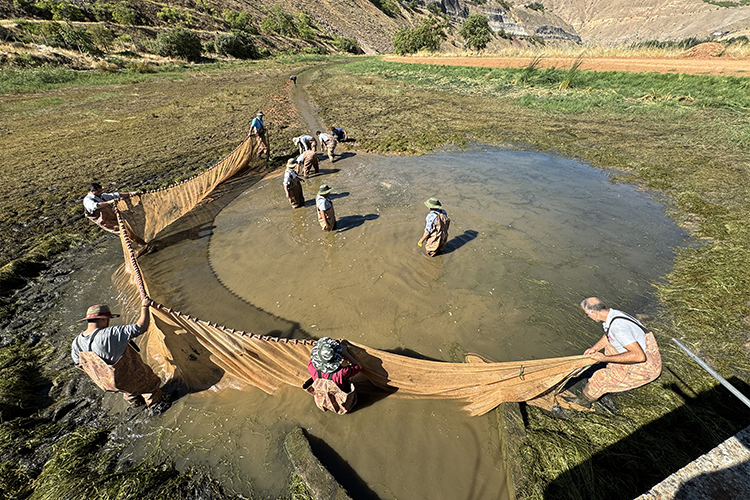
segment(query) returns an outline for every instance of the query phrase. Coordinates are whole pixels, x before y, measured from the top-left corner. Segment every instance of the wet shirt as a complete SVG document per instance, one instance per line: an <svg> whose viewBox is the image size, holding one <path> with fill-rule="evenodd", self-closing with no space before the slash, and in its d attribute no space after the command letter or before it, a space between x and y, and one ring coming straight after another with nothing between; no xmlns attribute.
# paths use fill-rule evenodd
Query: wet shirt
<svg viewBox="0 0 750 500"><path fill-rule="evenodd" d="M609 341L619 354L628 351L623 347L637 341L645 353L646 350L645 335L645 327L637 320L631 316L619 310L610 309L606 319L603 324L603 328L607 336Z"/></svg>
<svg viewBox="0 0 750 500"><path fill-rule="evenodd" d="M316 199L316 203L317 209L321 211L325 211L331 208L332 208L332 202L326 197L322 195L317 195Z"/></svg>
<svg viewBox="0 0 750 500"><path fill-rule="evenodd" d="M122 325L112 326L96 330L89 335L79 334L72 342L71 356L75 364L79 364L79 358L78 353L84 351L92 351L108 364L113 365L120 359L125 352L128 342L133 338L140 336L142 332L140 328L137 324L131 324L129 325Z"/></svg>
<svg viewBox="0 0 750 500"><path fill-rule="evenodd" d="M355 364L344 367L341 367L332 374L331 375L330 379L334 381L338 386L343 388L347 380L361 371L361 367ZM317 370L312 363L312 359L308 363L308 370L313 380L319 379Z"/></svg>
<svg viewBox="0 0 750 500"><path fill-rule="evenodd" d="M439 213L445 214L447 217L447 212L442 209L431 209L426 217L426 221L425 232L428 233L432 232L435 224L435 220L437 219Z"/></svg>
<svg viewBox="0 0 750 500"><path fill-rule="evenodd" d="M292 169L287 168L285 172L283 181L283 185L288 187L291 183L297 176L296 172Z"/></svg>
<svg viewBox="0 0 750 500"><path fill-rule="evenodd" d="M104 193L99 197L94 195L93 193L89 192L83 200L83 204L85 209L88 214L92 214L98 210L97 204L100 203L113 200L119 198L120 194L116 192L114 193Z"/></svg>

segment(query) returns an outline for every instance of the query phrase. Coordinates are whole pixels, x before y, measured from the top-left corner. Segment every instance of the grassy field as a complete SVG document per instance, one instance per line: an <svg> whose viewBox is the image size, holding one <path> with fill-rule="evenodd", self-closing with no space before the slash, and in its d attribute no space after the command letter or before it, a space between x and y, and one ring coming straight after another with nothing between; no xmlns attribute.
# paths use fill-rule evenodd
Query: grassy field
<svg viewBox="0 0 750 500"><path fill-rule="evenodd" d="M615 414L552 416L534 408L526 409L527 432L521 452L527 481L518 492L520 498L631 498L750 421L727 393L667 341L676 335L743 389L750 380L750 315L749 256L750 82L748 78L584 72L579 70L458 68L385 63L376 58L358 58L345 65L322 65L316 60L282 59L229 66L209 66L151 74L88 75L63 70L18 72L0 70L0 162L4 187L0 200L0 234L5 242L0 261L1 320L12 317L17 306L9 294L37 271L50 255L101 233L82 217L81 201L91 180L99 180L107 189L138 190L168 185L213 164L243 139L255 110L263 108L270 123L271 145L279 166L302 127L288 99L287 78L304 67L318 67L310 92L325 121L345 128L358 141L341 146L380 153L419 154L448 145L465 146L474 143L505 144L554 152L612 170L613 180L637 183L662 193L669 215L694 235L694 244L679 251L673 272L657 285L661 304L654 304L652 326L661 344L666 369L658 382L618 398ZM12 421L0 424L3 454L40 438ZM43 346L32 356L21 348L1 366L5 370L20 358L35 366L45 364L50 354ZM101 445L99 434L70 434L82 456ZM0 467L0 479L33 482L13 460ZM0 387L3 416L14 410L14 385ZM60 446L52 459L70 465L70 458ZM38 478L38 485L50 486L57 480L49 473ZM131 481L130 476L112 476L113 485ZM5 371L2 378L12 380L12 373ZM622 469L636 472L622 477Z"/></svg>
<svg viewBox="0 0 750 500"><path fill-rule="evenodd" d="M518 492L519 498L632 498L750 422L739 404L668 341L677 337L747 392L750 375L750 304L750 245L750 184L747 177L750 172L750 78L586 72L575 69L496 69L400 64L364 59L348 65L323 69L311 92L327 123L337 123L358 139L358 146L368 151L417 154L447 145L463 146L473 143L503 143L554 152L611 170L613 181L634 182L662 193L670 217L693 234L695 244L679 250L673 272L657 285L660 304L655 304L649 324L660 342L665 368L659 381L615 399L620 408L614 415L576 415L560 418L530 407L527 411L527 431L521 451L526 479ZM623 476L620 467L633 472Z"/></svg>

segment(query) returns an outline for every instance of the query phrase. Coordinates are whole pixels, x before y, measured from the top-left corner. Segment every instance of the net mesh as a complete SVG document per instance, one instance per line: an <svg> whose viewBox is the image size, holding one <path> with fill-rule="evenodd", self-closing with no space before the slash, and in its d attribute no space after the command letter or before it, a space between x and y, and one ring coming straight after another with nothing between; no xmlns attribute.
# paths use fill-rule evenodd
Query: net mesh
<svg viewBox="0 0 750 500"><path fill-rule="evenodd" d="M257 335L224 327L158 304L151 308L152 323L140 343L142 352L162 380L177 380L192 392L205 390L227 379L227 375L244 385L251 385L271 394L284 385L301 387L308 377L307 364L314 341ZM349 351L360 365L365 376L380 388L404 397L460 400L471 415L482 415L504 402L527 402L547 408L565 403L556 399L557 392L567 379L593 362L588 355L528 361L493 363L477 355L465 363L454 363L417 359L375 349L348 341ZM199 175L168 188L136 195L115 205L115 211L121 226L125 223L146 242L150 242L181 218L190 217L191 211L201 203L211 205L209 195L220 185L245 168L263 169L263 162L252 163L258 150L254 137L248 136L238 148L216 165ZM126 263L117 281L118 287L132 286L133 293L122 292L126 301L134 310L139 299L148 296L148 289L129 238L124 230L120 234Z"/></svg>

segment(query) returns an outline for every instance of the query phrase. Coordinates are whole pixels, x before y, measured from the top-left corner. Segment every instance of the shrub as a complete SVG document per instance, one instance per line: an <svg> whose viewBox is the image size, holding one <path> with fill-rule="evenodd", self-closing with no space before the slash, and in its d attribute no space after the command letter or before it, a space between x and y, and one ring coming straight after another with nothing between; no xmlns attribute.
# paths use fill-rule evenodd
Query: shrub
<svg viewBox="0 0 750 500"><path fill-rule="evenodd" d="M101 22L110 21L112 18L111 11L112 5L108 3L101 2L100 0L96 0L89 8L94 17L95 20Z"/></svg>
<svg viewBox="0 0 750 500"><path fill-rule="evenodd" d="M432 3L427 6L427 10L436 16L442 16L443 12L441 4L433 3Z"/></svg>
<svg viewBox="0 0 750 500"><path fill-rule="evenodd" d="M216 37L214 44L217 53L224 55L229 55L241 59L252 59L257 58L257 52L250 36L241 31L229 33L219 33Z"/></svg>
<svg viewBox="0 0 750 500"><path fill-rule="evenodd" d="M158 70L158 66L152 63L143 61L128 61L125 65L127 69L136 73L142 73L140 74L149 73L156 73Z"/></svg>
<svg viewBox="0 0 750 500"><path fill-rule="evenodd" d="M340 37L334 34L333 37L333 44L338 50L354 54L358 54L362 52L358 44L356 39L352 38Z"/></svg>
<svg viewBox="0 0 750 500"><path fill-rule="evenodd" d="M249 13L245 12L239 12L227 9L225 9L222 14L224 19L228 24L231 30L235 31L236 30L243 31L247 29L250 24L252 17Z"/></svg>
<svg viewBox="0 0 750 500"><path fill-rule="evenodd" d="M513 35L509 33L502 29L499 30L499 31L494 34L499 38L507 39L509 40L513 38Z"/></svg>
<svg viewBox="0 0 750 500"><path fill-rule="evenodd" d="M511 6L509 2L505 0L497 0L497 2L500 6L501 7L506 10L510 10L511 8Z"/></svg>
<svg viewBox="0 0 750 500"><path fill-rule="evenodd" d="M115 37L114 33L108 28L105 26L96 24L91 26L86 30L90 37L92 43L102 51L107 52L112 48Z"/></svg>
<svg viewBox="0 0 750 500"><path fill-rule="evenodd" d="M312 40L315 36L315 27L310 17L307 13L303 12L299 12L294 15L294 23L300 38L307 40Z"/></svg>
<svg viewBox="0 0 750 500"><path fill-rule="evenodd" d="M136 25L139 17L137 12L127 1L121 1L112 5L110 9L112 18L117 24L128 26Z"/></svg>
<svg viewBox="0 0 750 500"><path fill-rule="evenodd" d="M178 27L165 33L160 33L157 37L155 47L156 53L164 57L183 58L187 60L194 60L200 57L202 50L202 45L200 39L196 33L189 29L182 27Z"/></svg>
<svg viewBox="0 0 750 500"><path fill-rule="evenodd" d="M167 7L163 7L157 14L157 17L166 24L171 25L183 25L187 27L192 26L194 20L191 14L179 8Z"/></svg>
<svg viewBox="0 0 750 500"><path fill-rule="evenodd" d="M284 36L293 37L297 37L299 33L295 24L295 21L293 16L284 12L282 5L277 3L271 8L267 17L261 22L261 28L265 31L272 31Z"/></svg>
<svg viewBox="0 0 750 500"><path fill-rule="evenodd" d="M461 27L459 34L464 40L467 46L476 50L481 50L485 48L492 37L492 30L489 26L488 18L480 14L470 14Z"/></svg>
<svg viewBox="0 0 750 500"><path fill-rule="evenodd" d="M398 4L393 0L370 0L374 5L385 14L393 18L399 12Z"/></svg>
<svg viewBox="0 0 750 500"><path fill-rule="evenodd" d="M545 8L542 3L538 2L532 2L534 3L527 4L525 7L528 9L535 10L540 12L544 12Z"/></svg>
<svg viewBox="0 0 750 500"><path fill-rule="evenodd" d="M101 60L96 63L96 70L100 72L107 73L115 73L119 72L120 68L117 64L105 60Z"/></svg>
<svg viewBox="0 0 750 500"><path fill-rule="evenodd" d="M35 4L35 8L44 11L50 12L53 20L72 21L84 21L85 17L82 10L78 6L64 0L58 2L51 0L41 0Z"/></svg>
<svg viewBox="0 0 750 500"><path fill-rule="evenodd" d="M441 41L447 39L444 29L446 25L433 16L422 21L420 25L412 29L404 28L397 30L394 39L394 47L397 54L402 55L415 53L422 49L433 51L438 50L440 45Z"/></svg>
<svg viewBox="0 0 750 500"><path fill-rule="evenodd" d="M206 53L215 53L216 51L215 44L213 41L203 42L203 52Z"/></svg>

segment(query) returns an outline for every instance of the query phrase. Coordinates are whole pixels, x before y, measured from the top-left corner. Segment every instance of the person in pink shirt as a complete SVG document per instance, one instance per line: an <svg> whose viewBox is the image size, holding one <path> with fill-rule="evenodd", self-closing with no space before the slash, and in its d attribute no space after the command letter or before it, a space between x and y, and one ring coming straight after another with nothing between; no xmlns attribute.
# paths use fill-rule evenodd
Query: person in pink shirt
<svg viewBox="0 0 750 500"><path fill-rule="evenodd" d="M311 377L302 387L314 396L316 405L323 411L333 411L340 414L346 413L356 404L356 389L349 379L361 371L361 368L342 343L328 337L322 337L311 350L311 358L307 365ZM347 363L343 365L345 358Z"/></svg>

